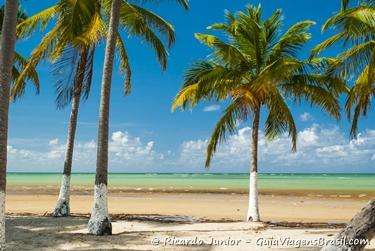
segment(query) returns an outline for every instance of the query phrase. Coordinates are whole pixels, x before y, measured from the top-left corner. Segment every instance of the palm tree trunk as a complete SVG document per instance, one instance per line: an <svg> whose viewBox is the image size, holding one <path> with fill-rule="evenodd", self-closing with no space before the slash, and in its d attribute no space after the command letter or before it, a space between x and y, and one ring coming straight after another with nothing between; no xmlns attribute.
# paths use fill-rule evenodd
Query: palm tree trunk
<svg viewBox="0 0 375 251"><path fill-rule="evenodd" d="M71 113L70 117L66 149L63 174L60 191L58 199L57 204L53 213L53 216L58 217L65 217L70 215L70 185L72 164L74 145L77 123L78 114L83 83L84 79L85 73L88 57L88 49L86 48L82 50L79 64L78 64L77 68L74 91L73 93Z"/></svg>
<svg viewBox="0 0 375 251"><path fill-rule="evenodd" d="M18 0L7 0L5 3L5 10L1 36L0 51L0 250L5 249L5 205L6 183L7 155L8 125L9 99L9 91L12 78L12 69L14 58L14 54L16 39L16 31L18 7Z"/></svg>
<svg viewBox="0 0 375 251"><path fill-rule="evenodd" d="M250 172L249 195L249 203L248 210L247 221L252 221L256 222L260 221L259 213L258 196L257 178L258 166L258 141L259 129L260 113L260 109L257 109L254 113L253 125L252 132L252 162Z"/></svg>
<svg viewBox="0 0 375 251"><path fill-rule="evenodd" d="M363 250L366 246L375 236L375 200L372 200L352 219L345 229L344 229L337 235L333 244L323 248L322 251L359 251ZM353 241L356 242L358 243L353 243Z"/></svg>
<svg viewBox="0 0 375 251"><path fill-rule="evenodd" d="M94 203L91 216L88 225L88 229L91 234L98 235L112 235L112 227L108 213L107 196L108 170L108 145L109 123L110 101L110 96L113 66L114 56L117 37L117 32L119 24L120 10L120 0L113 0L111 10L111 14L107 39L105 54L102 82L99 116L98 137L97 162L96 176L94 192Z"/></svg>

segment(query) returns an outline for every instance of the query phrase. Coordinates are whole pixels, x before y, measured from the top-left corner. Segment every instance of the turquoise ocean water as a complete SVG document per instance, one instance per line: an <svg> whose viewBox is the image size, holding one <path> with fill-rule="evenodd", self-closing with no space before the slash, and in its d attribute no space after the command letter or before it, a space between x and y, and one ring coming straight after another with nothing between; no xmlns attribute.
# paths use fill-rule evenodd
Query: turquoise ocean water
<svg viewBox="0 0 375 251"><path fill-rule="evenodd" d="M213 174L209 173L197 174L178 174L146 173L118 173L109 175L109 185L114 188L135 189L140 189L193 190L246 190L248 186L248 174ZM342 191L363 192L375 192L375 174L259 174L259 185L260 189L268 190L297 190ZM8 186L58 186L60 183L61 174L55 173L8 173ZM72 185L79 187L89 187L94 184L95 174L85 173L77 173L72 175Z"/></svg>

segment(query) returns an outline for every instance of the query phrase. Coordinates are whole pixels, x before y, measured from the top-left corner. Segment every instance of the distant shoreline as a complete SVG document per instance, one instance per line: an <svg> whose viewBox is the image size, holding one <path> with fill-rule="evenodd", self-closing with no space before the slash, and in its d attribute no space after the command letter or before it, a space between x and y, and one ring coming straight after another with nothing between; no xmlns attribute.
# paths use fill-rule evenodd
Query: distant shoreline
<svg viewBox="0 0 375 251"><path fill-rule="evenodd" d="M270 196L274 195L281 196L303 196L319 198L342 198L363 199L375 197L375 191L367 191L363 190L359 191L343 190L318 190L306 189L302 190L284 189L260 189L259 191L260 195L265 195ZM110 195L120 196L123 194L194 194L231 194L233 195L240 194L246 195L249 191L245 189L192 189L183 189L175 188L171 189L149 188L126 188L109 186L109 191ZM35 194L42 195L51 195L58 194L59 190L59 183L55 186L26 186L18 185L8 186L7 190L8 194L19 195L31 195ZM89 186L73 186L70 192L74 195L85 195L93 193L93 187Z"/></svg>
<svg viewBox="0 0 375 251"><path fill-rule="evenodd" d="M111 191L126 192L193 193L211 193L226 194L231 193L246 194L248 190L249 178L249 174L159 174L145 173L119 174L109 174L109 180L108 184ZM260 174L258 184L260 190L262 194L301 195L312 193L318 195L326 196L327 195L351 195L360 196L375 195L375 185L374 187L375 174ZM9 173L7 179L7 183L9 191L20 191L34 189L36 193L50 194L51 189L53 194L59 188L62 175L55 173ZM73 174L71 183L73 191L81 194L93 188L95 178L95 174Z"/></svg>

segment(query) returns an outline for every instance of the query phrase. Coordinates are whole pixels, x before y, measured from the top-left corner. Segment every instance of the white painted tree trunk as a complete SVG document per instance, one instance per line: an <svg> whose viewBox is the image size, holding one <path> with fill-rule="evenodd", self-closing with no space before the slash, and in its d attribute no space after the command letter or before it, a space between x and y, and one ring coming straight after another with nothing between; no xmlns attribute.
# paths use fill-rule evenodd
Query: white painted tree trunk
<svg viewBox="0 0 375 251"><path fill-rule="evenodd" d="M5 3L0 46L0 250L5 250L5 221L6 185L7 161L8 128L9 98L9 91L12 79L12 71L14 60L14 54L16 39L16 31L18 7L18 0L6 0Z"/></svg>
<svg viewBox="0 0 375 251"><path fill-rule="evenodd" d="M74 90L72 100L72 105L69 123L65 156L64 164L64 168L60 191L58 201L53 213L53 217L66 217L70 215L70 184L73 158L75 138L78 118L79 109L81 97L82 90L86 68L88 62L88 58L89 48L83 48L80 55L80 61L77 67Z"/></svg>
<svg viewBox="0 0 375 251"><path fill-rule="evenodd" d="M257 185L257 172L251 172L250 176L249 193L249 203L248 208L247 221L252 221L256 222L260 221L259 210L258 188Z"/></svg>
<svg viewBox="0 0 375 251"><path fill-rule="evenodd" d="M64 168L60 191L58 201L53 213L53 217L66 217L70 215L70 184L72 165L74 148L75 138L77 123L81 93L83 78L87 60L87 54L82 53L81 58L77 73L77 82L72 101L72 106L70 118L69 123L68 133L65 156L64 164Z"/></svg>
<svg viewBox="0 0 375 251"><path fill-rule="evenodd" d="M88 229L89 233L96 235L108 235L112 234L112 228L110 218L108 212L108 208L107 187L104 183L99 185L95 185L94 194L94 204L92 209L92 213L88 225Z"/></svg>
<svg viewBox="0 0 375 251"><path fill-rule="evenodd" d="M252 138L251 159L252 159L250 171L249 192L249 204L248 208L247 221L260 222L259 210L259 206L258 191L257 183L258 161L258 141L259 131L260 111L260 107L254 111L254 115L252 133Z"/></svg>
<svg viewBox="0 0 375 251"><path fill-rule="evenodd" d="M62 178L60 191L56 207L53 214L54 217L65 217L70 215L70 185L71 177L70 175L66 175L64 174Z"/></svg>
<svg viewBox="0 0 375 251"><path fill-rule="evenodd" d="M97 155L96 172L94 202L93 208L88 227L89 233L96 235L108 235L112 234L112 226L108 215L107 196L108 170L108 148L109 126L110 100L111 85L116 42L120 16L120 8L121 0L112 0L111 14L108 29L102 80L99 115L98 136L98 144Z"/></svg>

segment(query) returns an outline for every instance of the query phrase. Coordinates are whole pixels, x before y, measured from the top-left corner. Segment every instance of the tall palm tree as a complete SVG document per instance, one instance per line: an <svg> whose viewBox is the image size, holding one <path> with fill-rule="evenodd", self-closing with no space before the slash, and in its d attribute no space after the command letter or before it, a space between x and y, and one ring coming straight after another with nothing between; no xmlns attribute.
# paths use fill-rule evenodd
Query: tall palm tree
<svg viewBox="0 0 375 251"><path fill-rule="evenodd" d="M89 232L96 235L112 235L112 227L108 212L107 200L108 166L108 141L109 121L110 95L115 48L120 15L120 6L121 0L113 0L111 10L105 53L100 101L98 135L98 143L97 156L96 175L94 193L94 203L91 216L88 225Z"/></svg>
<svg viewBox="0 0 375 251"><path fill-rule="evenodd" d="M368 114L374 96L375 80L375 2L368 0L359 1L359 5L348 5L352 1L346 0L342 0L341 9L337 14L327 20L322 29L324 32L330 28L337 30L337 33L318 45L313 49L312 54L314 56L332 46L337 45L343 46L344 52L340 53L332 65L329 73L354 82L351 88L346 101L346 111L348 119L352 121L350 133L351 137L356 137L358 132L358 122L360 117ZM369 241L375 237L375 219L374 215L375 209L375 200L373 200L364 207L336 237L338 241L333 245L325 247L321 250L329 251L338 250L363 250L367 243L362 241ZM356 243L342 242L342 240L363 240Z"/></svg>
<svg viewBox="0 0 375 251"><path fill-rule="evenodd" d="M91 234L98 235L112 235L112 226L108 212L107 197L108 171L108 145L109 123L110 101L110 96L112 77L114 56L116 41L118 37L118 28L124 15L129 15L126 19L135 18L127 12L121 13L122 6L120 5L125 2L121 0L113 0L111 5L110 12L109 30L108 29L102 80L99 115L98 138L96 173L94 192L94 203L91 216L88 225L88 229ZM188 9L188 0L178 0L178 2ZM166 57L163 66L166 67ZM130 32L136 32L136 30L131 30ZM141 27L133 27L137 29ZM148 31L140 31L144 33ZM155 38L147 38L152 40Z"/></svg>
<svg viewBox="0 0 375 251"><path fill-rule="evenodd" d="M210 166L212 157L217 149L218 144L225 141L227 133L234 134L239 121L247 121L251 116L252 120L252 139L249 196L248 221L260 221L258 202L257 176L258 170L258 139L262 110L268 113L265 123L265 134L268 139L272 140L282 133L287 132L292 140L292 150L296 151L297 131L287 100L298 102L304 99L321 108L335 118L340 118L340 108L337 97L345 89L345 85L338 79L318 74L329 63L329 59L314 59L309 62L300 61L297 56L301 48L310 40L311 36L307 29L315 23L308 21L302 21L289 28L284 34L279 34L282 24L281 9L277 11L263 22L261 6L256 7L248 5L245 12L234 14L227 11L225 15L226 22L212 25L207 29L222 31L227 41L222 40L218 37L206 34L195 34L198 40L214 51L208 59L199 61L192 65L186 74L182 89L177 95L172 108L173 110L180 106L184 109L188 104L192 107L202 100L229 101L229 104L216 125L207 147L206 167Z"/></svg>
<svg viewBox="0 0 375 251"><path fill-rule="evenodd" d="M79 61L77 65L73 85L67 89L61 88L60 81L58 85L59 93L57 99L58 106L64 106L69 100L71 104L71 111L68 130L64 166L63 175L58 200L52 216L59 217L70 216L70 185L72 164L73 156L74 142L76 131L79 108L82 94L85 100L88 96L91 85L93 70L93 58L95 50L95 47L85 46L80 51Z"/></svg>
<svg viewBox="0 0 375 251"><path fill-rule="evenodd" d="M44 58L49 57L52 62L59 58L55 72L65 72L73 66L78 66L68 71L69 78L64 75L58 80L57 89L57 104L59 108L71 103L72 107L68 131L68 135L63 174L58 202L54 211L54 216L67 216L70 212L69 202L70 180L72 165L74 142L80 100L82 96L87 99L90 89L95 45L103 40L108 30L105 23L110 14L111 1L101 1L83 0L73 1L61 0L58 4L32 16L18 26L19 36L24 37L30 35L39 27L44 30L49 22L57 20L55 27L44 37L40 45L35 49L30 58L28 67L34 67ZM125 87L125 93L129 95L131 87L131 70L125 44L120 34L120 30L126 30L129 36L136 36L147 42L155 51L162 68L165 69L167 58L167 48L174 44L175 37L172 25L154 13L134 4L124 1L120 1L120 27L117 31L116 46L120 60L120 69L126 74ZM23 76L29 70L25 69L18 80L21 81ZM162 43L163 38L167 42L167 47ZM72 53L71 47L75 48Z"/></svg>
<svg viewBox="0 0 375 251"><path fill-rule="evenodd" d="M80 0L77 4L70 1L60 1L53 9L53 13L50 17L56 19L56 26L44 37L39 45L33 52L26 67L20 75L14 87L14 96L17 96L24 76L26 76L30 70L37 66L40 61L45 58L49 58L55 65L54 72L57 76L56 90L57 94L56 102L59 109L71 103L72 107L68 131L68 135L64 166L64 171L58 201L54 211L54 216L68 216L70 213L69 201L70 197L70 179L74 142L79 106L81 98L87 99L90 90L93 71L93 61L95 49L95 44L98 43L103 36L105 31L103 23L98 22L100 10L100 6L96 2ZM30 34L38 23L44 21L43 25L46 25L49 20L41 19L42 14L38 13L20 23L17 28L20 37Z"/></svg>
<svg viewBox="0 0 375 251"><path fill-rule="evenodd" d="M5 205L6 183L7 155L8 125L9 98L10 86L12 82L12 68L14 59L16 38L16 31L18 8L18 0L7 0L5 3L4 19L2 25L2 32L0 46L0 248L1 250L5 249Z"/></svg>

